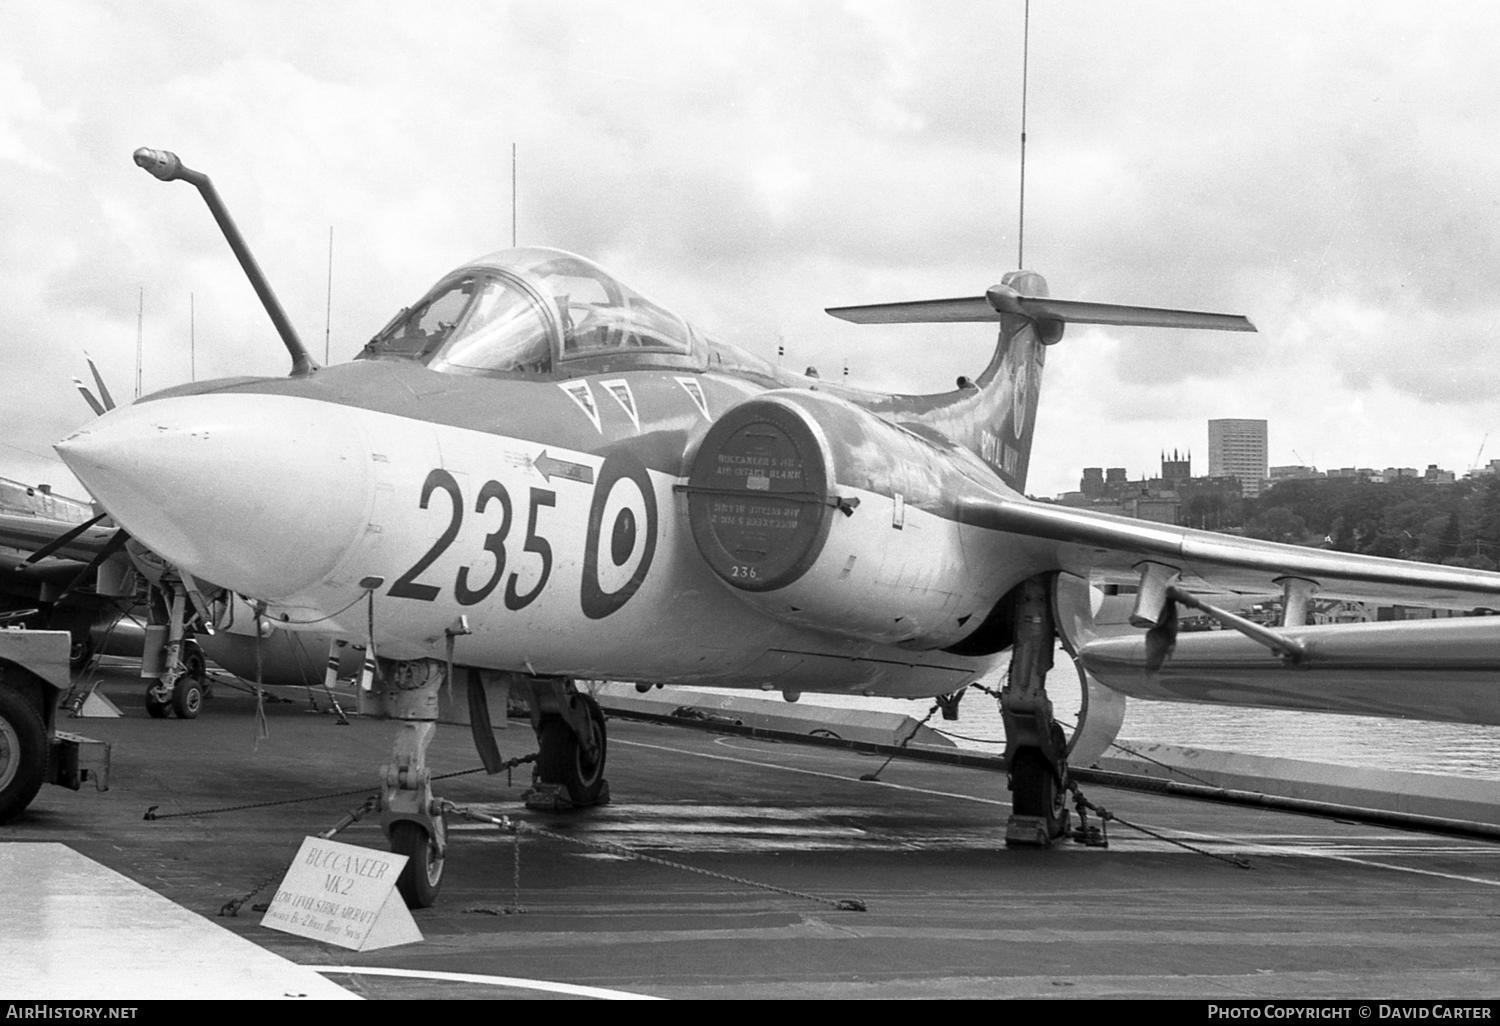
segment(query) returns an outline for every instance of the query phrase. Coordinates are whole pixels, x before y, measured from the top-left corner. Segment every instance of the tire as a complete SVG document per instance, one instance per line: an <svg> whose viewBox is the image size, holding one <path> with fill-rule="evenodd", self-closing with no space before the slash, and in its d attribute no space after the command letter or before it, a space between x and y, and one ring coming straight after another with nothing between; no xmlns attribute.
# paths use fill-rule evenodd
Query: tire
<svg viewBox="0 0 1500 1026"><path fill-rule="evenodd" d="M184 640L182 660L186 675L191 677L199 683L204 701L213 698L213 692L211 682L208 676L206 661L201 649L194 640Z"/></svg>
<svg viewBox="0 0 1500 1026"><path fill-rule="evenodd" d="M427 908L435 904L439 893L445 860L437 854L436 847L425 828L412 820L397 820L390 827L390 848L394 853L407 856L407 861L397 879L397 889L409 908Z"/></svg>
<svg viewBox="0 0 1500 1026"><path fill-rule="evenodd" d="M589 759L573 730L561 718L549 717L543 721L538 732L539 747L538 776L541 781L564 786L572 803L579 805L593 805L599 800L605 781L604 772L607 753L607 739L604 715L598 704L591 696L579 695L578 699L586 704L589 716L593 720L599 744L595 759Z"/></svg>
<svg viewBox="0 0 1500 1026"><path fill-rule="evenodd" d="M184 675L175 682L171 703L171 708L179 719L192 719L197 717L201 711L203 699L203 689L201 681L188 675Z"/></svg>
<svg viewBox="0 0 1500 1026"><path fill-rule="evenodd" d="M173 710L180 719L194 719L200 714L206 694L206 663L196 644L184 640L180 659L184 671L175 683L171 703Z"/></svg>
<svg viewBox="0 0 1500 1026"><path fill-rule="evenodd" d="M153 699L149 687L144 702L146 711L151 718L159 719L168 717L172 709L171 701L161 702Z"/></svg>
<svg viewBox="0 0 1500 1026"><path fill-rule="evenodd" d="M7 822L27 808L39 790L45 776L48 753L48 738L41 714L22 694L0 683L0 823Z"/></svg>
<svg viewBox="0 0 1500 1026"><path fill-rule="evenodd" d="M70 646L70 670L75 674L83 672L96 652L96 643L91 634L84 634L82 640L75 637Z"/></svg>
<svg viewBox="0 0 1500 1026"><path fill-rule="evenodd" d="M1014 815L1039 817L1045 820L1049 837L1057 837L1062 833L1066 810L1066 793L1059 784L1050 765L1039 750L1033 747L1023 747L1016 751L1009 774L1012 794L1012 811Z"/></svg>

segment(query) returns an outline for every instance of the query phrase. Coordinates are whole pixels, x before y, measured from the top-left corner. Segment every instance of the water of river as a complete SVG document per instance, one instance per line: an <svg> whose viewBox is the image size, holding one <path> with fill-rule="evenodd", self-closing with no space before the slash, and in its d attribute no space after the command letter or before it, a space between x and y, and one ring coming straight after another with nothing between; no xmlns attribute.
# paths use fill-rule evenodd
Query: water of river
<svg viewBox="0 0 1500 1026"><path fill-rule="evenodd" d="M1432 773L1500 780L1500 727L1434 723L1395 719L1129 700L1119 743L1149 742L1362 767ZM998 754L1003 748L1003 728L996 700L972 688L961 701L959 722L943 721L939 712L927 724L948 733L960 747ZM921 720L932 704L929 700L882 699L806 693L801 704L897 711ZM1080 701L1079 687L1069 659L1060 651L1048 684L1057 716L1067 724L1075 723ZM998 691L999 679L982 682Z"/></svg>

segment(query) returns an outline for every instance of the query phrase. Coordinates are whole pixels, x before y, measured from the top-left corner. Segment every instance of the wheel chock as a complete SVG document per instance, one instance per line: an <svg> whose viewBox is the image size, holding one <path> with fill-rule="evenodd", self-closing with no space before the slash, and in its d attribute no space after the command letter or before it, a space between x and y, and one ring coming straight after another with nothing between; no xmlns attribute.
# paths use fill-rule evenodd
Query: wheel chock
<svg viewBox="0 0 1500 1026"><path fill-rule="evenodd" d="M119 718L124 715L119 708L106 696L94 689L80 705L75 715L78 718Z"/></svg>
<svg viewBox="0 0 1500 1026"><path fill-rule="evenodd" d="M559 784L536 782L522 796L524 806L532 811L555 812L569 811L575 807L564 786Z"/></svg>
<svg viewBox="0 0 1500 1026"><path fill-rule="evenodd" d="M1054 841L1069 836L1070 816L1066 808L1062 813L1059 833L1055 836L1049 832L1048 821L1045 817L1013 815L1008 818L1005 840L1006 847L1051 847Z"/></svg>
<svg viewBox="0 0 1500 1026"><path fill-rule="evenodd" d="M535 782L522 796L523 803L526 808L534 811L551 812L564 812L580 807L579 803L574 802L570 797L564 785L544 782ZM607 805L610 801L609 781L601 781L599 796L589 805L596 806Z"/></svg>
<svg viewBox="0 0 1500 1026"><path fill-rule="evenodd" d="M1007 822L1005 841L1006 847L1050 847L1052 842L1048 832L1046 819L1042 817L1011 815Z"/></svg>

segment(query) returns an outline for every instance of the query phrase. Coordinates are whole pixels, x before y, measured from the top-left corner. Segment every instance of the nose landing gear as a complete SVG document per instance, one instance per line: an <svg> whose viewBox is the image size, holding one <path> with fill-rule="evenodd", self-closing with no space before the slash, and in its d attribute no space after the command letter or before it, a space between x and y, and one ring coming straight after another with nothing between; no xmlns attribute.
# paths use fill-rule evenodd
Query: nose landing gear
<svg viewBox="0 0 1500 1026"><path fill-rule="evenodd" d="M401 661L381 659L378 682L362 699L362 710L401 721L390 760L381 770L380 818L392 851L408 857L396 886L409 907L421 908L435 905L441 885L447 846L445 804L434 797L425 755L436 729L440 691L449 671L445 660L430 659ZM524 797L529 808L558 811L606 803L610 796L605 774L607 736L604 713L592 696L578 692L572 680L488 671L464 670L470 688L484 686L475 676L480 673L525 703L540 746L533 784ZM477 716L476 740L489 736L488 701L470 696L470 716ZM492 774L531 758L500 763L494 750L486 764Z"/></svg>

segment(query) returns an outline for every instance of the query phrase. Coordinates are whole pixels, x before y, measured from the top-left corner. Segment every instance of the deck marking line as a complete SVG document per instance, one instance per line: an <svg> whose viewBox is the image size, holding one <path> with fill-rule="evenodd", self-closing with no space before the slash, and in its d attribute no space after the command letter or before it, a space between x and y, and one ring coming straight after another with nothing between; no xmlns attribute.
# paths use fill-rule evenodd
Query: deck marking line
<svg viewBox="0 0 1500 1026"><path fill-rule="evenodd" d="M1256 850L1269 855L1300 856L1325 859L1390 870L1496 887L1500 887L1500 881L1418 868L1394 865L1343 855L1338 855L1316 850L1292 848L1288 846L1266 845L1251 841L1230 841L1211 835L1189 833L1182 835L1183 839L1211 840Z"/></svg>
<svg viewBox="0 0 1500 1026"><path fill-rule="evenodd" d="M556 982L467 973L382 967L310 965L306 967L323 974L346 974L409 978L451 982L460 982L543 991L609 1000L666 1000L648 995L617 990Z"/></svg>
<svg viewBox="0 0 1500 1026"><path fill-rule="evenodd" d="M772 768L789 772L852 783L859 782L856 778L838 774L804 769L746 759L675 749L669 747L638 742L618 740L614 743L700 757L713 760L724 761L765 768ZM1010 807L1010 802L891 783L884 781L870 781L880 786L925 794L968 800L981 803Z"/></svg>

